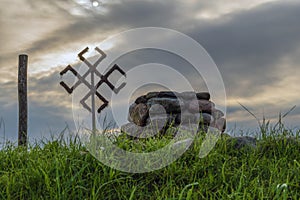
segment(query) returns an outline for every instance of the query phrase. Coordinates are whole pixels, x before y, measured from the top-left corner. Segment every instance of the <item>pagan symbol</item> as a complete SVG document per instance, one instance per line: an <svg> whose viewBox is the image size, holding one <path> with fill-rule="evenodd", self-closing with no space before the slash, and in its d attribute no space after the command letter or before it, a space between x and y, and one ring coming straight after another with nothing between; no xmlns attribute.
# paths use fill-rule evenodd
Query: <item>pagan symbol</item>
<svg viewBox="0 0 300 200"><path fill-rule="evenodd" d="M104 83L106 83L112 91L116 94L127 84L123 82L117 89L107 78L115 71L119 71L122 75L126 77L126 73L116 64L103 75L97 70L97 67L102 60L106 58L106 54L102 50L97 47L94 49L101 55L98 59L94 64L91 64L83 55L90 49L87 47L77 55L90 69L81 76L70 64L62 71L60 73L61 77L69 71L79 79L71 88L65 83L61 80L60 85L70 94L82 83L86 85L89 89L89 92L82 98L80 102L85 109L92 113L92 117L93 129L95 130L96 127L95 122L95 95L104 103L96 110L99 114L104 108L108 106L109 102L96 90ZM91 96L91 108L86 104L86 100ZM100 78L99 82L95 85L95 74ZM91 76L91 82L89 83L85 78L90 74Z"/></svg>

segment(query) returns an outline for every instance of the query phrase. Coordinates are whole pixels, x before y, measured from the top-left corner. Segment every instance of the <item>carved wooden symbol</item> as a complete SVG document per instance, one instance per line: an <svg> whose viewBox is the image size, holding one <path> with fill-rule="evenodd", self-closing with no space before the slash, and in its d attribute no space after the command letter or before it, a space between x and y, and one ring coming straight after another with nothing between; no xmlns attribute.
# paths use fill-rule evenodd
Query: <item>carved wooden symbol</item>
<svg viewBox="0 0 300 200"><path fill-rule="evenodd" d="M97 90L103 83L107 84L112 91L116 94L127 84L123 82L119 87L115 87L108 79L108 78L114 71L118 71L122 75L126 77L126 73L116 64L103 75L97 70L97 66L99 65L102 60L106 58L106 54L102 50L97 47L94 49L101 55L94 64L90 63L83 55L90 49L87 47L77 55L88 67L88 71L81 75L70 65L60 72L61 77L69 71L79 79L71 88L65 82L61 81L60 84L70 94L81 84L85 84L89 88L89 92L82 98L80 102L84 108L93 113L95 109L95 95L104 103L96 110L99 114L104 108L108 106L109 103L107 99L100 94ZM86 104L86 100L90 97L92 97L92 108ZM100 79L96 85L95 83L95 75L99 77ZM91 75L91 82L87 81L86 78L89 75Z"/></svg>

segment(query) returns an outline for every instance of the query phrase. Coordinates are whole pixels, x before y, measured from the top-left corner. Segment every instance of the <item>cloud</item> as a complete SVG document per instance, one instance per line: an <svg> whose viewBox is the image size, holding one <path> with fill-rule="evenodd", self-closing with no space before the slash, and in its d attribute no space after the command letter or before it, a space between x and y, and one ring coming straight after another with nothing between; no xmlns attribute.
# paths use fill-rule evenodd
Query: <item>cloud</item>
<svg viewBox="0 0 300 200"><path fill-rule="evenodd" d="M300 28L297 24L297 20L299 16L300 3L293 1L283 2L269 3L248 11L240 12L226 16L227 20L224 20L224 23L212 23L205 26L199 26L189 31L189 35L201 43L213 58L219 67L224 77L227 86L231 89L230 93L235 96L239 95L247 97L260 93L262 87L278 82L282 77L281 75L282 69L279 63L282 63L282 59L295 51L299 48L300 38ZM286 71L295 71L295 67L286 65Z"/></svg>
<svg viewBox="0 0 300 200"><path fill-rule="evenodd" d="M96 45L112 34L135 27L154 26L162 26L180 31L190 36L204 46L219 67L227 88L229 104L229 118L232 124L240 119L251 120L238 105L237 100L252 107L259 114L263 108L273 117L281 110L285 110L298 103L298 96L299 58L300 28L298 24L300 5L299 1L236 1L196 1L192 0L184 1L124 0L104 1L105 13L98 13L72 0L60 1L43 1L23 0L14 5L9 1L5 0L1 2L0 13L0 43L0 67L2 75L0 80L1 104L1 113L9 112L14 114L16 104L11 102L16 101L17 55L24 52L30 54L30 81L29 90L33 120L32 127L36 133L40 129L40 125L48 122L52 126L65 120L70 121L71 111L69 106L70 98L58 84L59 80L58 73L68 63L76 63L77 53L87 46ZM178 69L186 63L164 55L158 55L153 52L150 54L166 64ZM131 55L130 60L123 59L122 63L128 66L149 61L150 57L138 55ZM293 115L292 120L299 120L299 108ZM152 36L157 41L163 40L158 36ZM9 116L10 121L15 122L15 117Z"/></svg>

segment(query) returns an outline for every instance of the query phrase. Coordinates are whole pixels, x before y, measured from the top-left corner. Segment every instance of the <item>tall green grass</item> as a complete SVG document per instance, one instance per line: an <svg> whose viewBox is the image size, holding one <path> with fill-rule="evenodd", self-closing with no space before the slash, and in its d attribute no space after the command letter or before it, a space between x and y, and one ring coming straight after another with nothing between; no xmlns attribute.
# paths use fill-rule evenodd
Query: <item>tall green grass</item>
<svg viewBox="0 0 300 200"><path fill-rule="evenodd" d="M181 157L169 166L159 170L142 174L133 174L121 172L104 165L96 160L79 141L77 137L68 140L58 139L31 146L27 149L21 148L8 144L0 151L0 199L290 199L300 199L300 152L299 131L295 133L286 129L282 126L278 126L277 129L265 127L264 136L258 140L257 148L234 149L234 144L225 136L220 139L215 147L207 157L200 159L198 155L201 144L201 136L196 140L191 148ZM124 136L117 140L117 145L129 151L150 151L153 147L162 145L169 139L156 138L138 141L134 141ZM275 130L276 137L273 136Z"/></svg>

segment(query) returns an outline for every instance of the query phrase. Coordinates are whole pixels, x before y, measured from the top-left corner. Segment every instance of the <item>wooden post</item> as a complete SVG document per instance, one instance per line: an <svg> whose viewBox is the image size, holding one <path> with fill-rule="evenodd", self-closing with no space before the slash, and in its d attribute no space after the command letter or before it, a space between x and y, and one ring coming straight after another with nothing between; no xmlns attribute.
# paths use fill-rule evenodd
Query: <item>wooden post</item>
<svg viewBox="0 0 300 200"><path fill-rule="evenodd" d="M19 55L19 60L18 79L18 90L19 110L19 121L18 140L18 146L27 146L27 122L28 124L27 115L28 110L27 105L27 72L28 56L26 55Z"/></svg>

